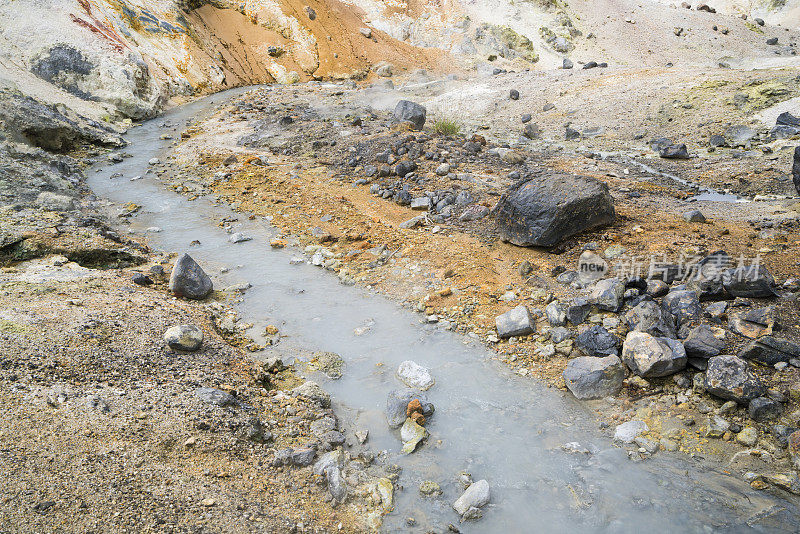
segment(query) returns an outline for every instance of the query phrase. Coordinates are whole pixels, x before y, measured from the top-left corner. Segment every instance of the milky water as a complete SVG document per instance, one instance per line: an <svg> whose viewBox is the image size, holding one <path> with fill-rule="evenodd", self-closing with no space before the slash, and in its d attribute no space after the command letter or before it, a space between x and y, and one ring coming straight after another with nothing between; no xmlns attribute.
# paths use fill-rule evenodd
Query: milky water
<svg viewBox="0 0 800 534"><path fill-rule="evenodd" d="M649 461L633 462L602 433L588 410L570 396L514 374L493 359L493 353L475 341L421 322L420 316L371 291L339 285L337 276L307 264L293 265L289 261L302 253L296 249L272 250L267 243L276 231L265 221L240 217L233 227L254 240L232 245L227 232L217 224L223 217L237 217L227 208L202 197L193 202L172 192L147 171L149 158L161 155L171 141L160 140L165 120L177 128L241 90L199 100L131 130L125 137L131 144L125 151L134 155L117 165L100 164L89 172L89 184L98 196L118 203L135 202L143 208L125 229L143 233L147 227L161 227L161 233L147 233L153 247L168 252L188 252L211 273L217 289L246 280L253 285L237 308L243 319L259 325L276 324L285 337L273 350L283 355L315 350L337 351L347 361L344 377L337 382L314 376L333 396L334 405L348 429L369 429L369 446L375 451L388 450L388 462L402 466L394 512L385 518L385 532L424 532L433 527L443 531L448 523L459 523L450 505L462 492L454 479L462 469L491 484L491 502L480 521L458 525L462 532L788 532L800 529L796 504L755 490L739 479L722 474L702 462L662 452ZM409 358L430 369L437 383L427 394L437 409L427 426L431 437L414 455L400 456L399 433L388 429L383 413L387 392L402 386L393 375L399 363ZM440 483L445 493L440 499L423 498L417 493L420 482L429 478ZM564 452L560 445L576 441L593 454ZM414 527L406 526L408 516L417 520ZM231 270L221 275L222 265Z"/></svg>

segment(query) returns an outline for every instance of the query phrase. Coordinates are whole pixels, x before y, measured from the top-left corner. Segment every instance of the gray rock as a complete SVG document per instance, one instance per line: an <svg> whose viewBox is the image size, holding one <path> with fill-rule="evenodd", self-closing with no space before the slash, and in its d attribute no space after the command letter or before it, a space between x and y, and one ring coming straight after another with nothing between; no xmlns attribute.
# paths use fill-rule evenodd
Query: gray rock
<svg viewBox="0 0 800 534"><path fill-rule="evenodd" d="M490 212L489 208L485 206L478 204L473 204L464 210L459 217L459 221L465 222L479 220L487 216Z"/></svg>
<svg viewBox="0 0 800 534"><path fill-rule="evenodd" d="M497 317L496 318L496 326L499 338L506 338L514 336L519 336L531 334L535 331L535 321L527 307L523 305L521 305Z"/></svg>
<svg viewBox="0 0 800 534"><path fill-rule="evenodd" d="M314 364L316 368L332 379L338 379L342 377L345 367L345 363L342 357L336 353L324 351L314 353Z"/></svg>
<svg viewBox="0 0 800 534"><path fill-rule="evenodd" d="M649 300L644 300L623 315L623 319L629 330L633 331L644 332L656 337L661 337L676 338L676 332L673 319L670 313L659 306L656 302Z"/></svg>
<svg viewBox="0 0 800 534"><path fill-rule="evenodd" d="M775 295L774 287L775 283L773 276L765 267L761 266L754 268L743 266L735 269L731 269L726 275L723 282L725 290L733 297L755 298L765 298Z"/></svg>
<svg viewBox="0 0 800 534"><path fill-rule="evenodd" d="M562 65L562 69L572 69L574 65L572 61L568 58L563 58Z"/></svg>
<svg viewBox="0 0 800 534"><path fill-rule="evenodd" d="M232 243L239 243L246 242L252 240L252 238L240 232L237 232L230 235L229 240Z"/></svg>
<svg viewBox="0 0 800 534"><path fill-rule="evenodd" d="M412 210L425 210L425 211L429 210L431 206L431 202L429 197L426 196L424 197L413 198L410 202L410 206Z"/></svg>
<svg viewBox="0 0 800 534"><path fill-rule="evenodd" d="M687 211L682 214L683 219L687 222L705 223L706 219L702 212L696 209L694 210Z"/></svg>
<svg viewBox="0 0 800 534"><path fill-rule="evenodd" d="M592 305L586 298L580 297L576 297L565 310L567 320L572 324L577 326L585 321L591 311Z"/></svg>
<svg viewBox="0 0 800 534"><path fill-rule="evenodd" d="M557 344L563 341L572 337L572 334L570 330L561 326L553 328L550 332L550 339L552 343Z"/></svg>
<svg viewBox="0 0 800 534"><path fill-rule="evenodd" d="M614 440L624 443L633 443L636 438L641 434L648 431L649 429L648 425L643 421L637 420L632 420L621 424L616 427L614 436Z"/></svg>
<svg viewBox="0 0 800 534"><path fill-rule="evenodd" d="M745 405L751 400L764 394L767 390L750 369L746 361L738 357L730 355L720 355L709 359L704 381L704 388L711 394L726 400L732 400Z"/></svg>
<svg viewBox="0 0 800 534"><path fill-rule="evenodd" d="M717 415L713 415L709 417L708 426L705 433L705 437L717 439L722 438L726 432L730 429L730 423L723 418Z"/></svg>
<svg viewBox="0 0 800 534"><path fill-rule="evenodd" d="M593 325L579 332L575 340L575 345L589 356L602 357L611 355L618 356L619 339L603 327L599 325Z"/></svg>
<svg viewBox="0 0 800 534"><path fill-rule="evenodd" d="M386 408L386 414L388 423L391 428L396 428L402 426L406 419L406 412L408 404L414 399L418 399L422 407L423 414L426 418L433 414L434 410L434 406L428 400L426 395L420 391L409 389L392 390L387 397Z"/></svg>
<svg viewBox="0 0 800 534"><path fill-rule="evenodd" d="M606 185L591 178L562 174L558 174L523 181L511 186L498 202L494 210L494 214L499 226L501 239L520 246L536 246L551 247L565 239L590 228L613 223L615 216L613 200Z"/></svg>
<svg viewBox="0 0 800 534"><path fill-rule="evenodd" d="M477 481L470 485L462 495L454 502L453 507L458 514L463 516L471 508L481 508L490 502L490 488L488 483L485 479Z"/></svg>
<svg viewBox="0 0 800 534"><path fill-rule="evenodd" d="M568 388L576 398L582 400L603 398L617 394L621 388L625 375L625 370L618 356L594 357L588 356L575 358L570 360L562 374Z"/></svg>
<svg viewBox="0 0 800 534"><path fill-rule="evenodd" d="M337 421L332 417L326 416L311 422L309 425L309 429L312 434L319 436L326 434L328 432L335 430L337 426Z"/></svg>
<svg viewBox="0 0 800 534"><path fill-rule="evenodd" d="M781 404L767 397L758 397L751 400L748 405L748 413L751 419L758 422L764 422L778 418L782 412Z"/></svg>
<svg viewBox="0 0 800 534"><path fill-rule="evenodd" d="M661 147L659 150L659 153L662 158L669 159L689 159L690 157L688 150L685 144L670 144L670 145Z"/></svg>
<svg viewBox="0 0 800 534"><path fill-rule="evenodd" d="M413 102L406 100L399 101L394 110L394 117L397 122L411 122L417 130L421 130L425 126L427 111L425 107Z"/></svg>
<svg viewBox="0 0 800 534"><path fill-rule="evenodd" d="M428 369L410 360L406 360L401 363L397 370L396 375L400 381L410 388L418 389L424 391L430 388L435 384L435 380L431 375Z"/></svg>
<svg viewBox="0 0 800 534"><path fill-rule="evenodd" d="M194 299L203 299L207 297L213 289L213 284L211 280L203 270L189 255L185 253L178 258L173 268L169 282L169 290L176 296Z"/></svg>
<svg viewBox="0 0 800 534"><path fill-rule="evenodd" d="M689 290L673 290L665 296L662 302L662 306L663 310L675 318L676 324L678 326L694 321L699 320L702 310L697 292Z"/></svg>
<svg viewBox="0 0 800 534"><path fill-rule="evenodd" d="M623 345L622 354L622 359L629 368L637 375L643 377L661 377L670 375L686 367L687 359L686 353L683 346L679 341L662 337L655 337L643 332L630 332L627 336Z"/></svg>
<svg viewBox="0 0 800 534"><path fill-rule="evenodd" d="M566 323L566 313L565 311L558 301L553 301L545 307L544 312L548 321L551 326L564 326Z"/></svg>
<svg viewBox="0 0 800 534"><path fill-rule="evenodd" d="M231 406L239 406L239 401L229 393L213 388L202 387L195 390L195 394L201 401L221 407Z"/></svg>
<svg viewBox="0 0 800 534"><path fill-rule="evenodd" d="M792 172L794 186L796 191L800 194L800 146L795 148L793 159Z"/></svg>
<svg viewBox="0 0 800 534"><path fill-rule="evenodd" d="M330 395L314 382L310 381L306 381L306 382L297 387L293 388L291 391L292 394L303 397L315 403L324 408L330 407L331 403Z"/></svg>
<svg viewBox="0 0 800 534"><path fill-rule="evenodd" d="M617 278L609 278L598 281L592 289L590 293L589 300L593 302L601 310L617 312L622 305L625 291L625 283Z"/></svg>
<svg viewBox="0 0 800 534"><path fill-rule="evenodd" d="M708 358L719 355L725 349L725 331L720 328L713 328L706 325L701 325L692 329L683 342L684 347L688 356L708 359Z"/></svg>
<svg viewBox="0 0 800 534"><path fill-rule="evenodd" d="M780 362L789 362L794 358L800 358L800 345L789 341L769 336L764 336L746 345L739 356L744 359L756 361L765 365L773 366Z"/></svg>
<svg viewBox="0 0 800 534"><path fill-rule="evenodd" d="M665 295L669 292L669 285L664 282L660 280L648 280L647 283L646 293L652 297L657 298L661 297Z"/></svg>
<svg viewBox="0 0 800 534"><path fill-rule="evenodd" d="M169 328L164 335L164 340L171 349L185 351L196 351L201 347L204 337L202 330L194 325L180 325Z"/></svg>

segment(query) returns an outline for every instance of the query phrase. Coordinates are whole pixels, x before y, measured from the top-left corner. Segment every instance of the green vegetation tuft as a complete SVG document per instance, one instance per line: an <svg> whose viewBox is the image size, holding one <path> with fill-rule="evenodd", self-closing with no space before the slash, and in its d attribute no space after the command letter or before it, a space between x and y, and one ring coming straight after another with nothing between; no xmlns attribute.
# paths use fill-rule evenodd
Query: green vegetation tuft
<svg viewBox="0 0 800 534"><path fill-rule="evenodd" d="M454 120L444 119L439 119L434 124L434 131L438 134L446 136L455 136L459 134L461 130L461 125Z"/></svg>

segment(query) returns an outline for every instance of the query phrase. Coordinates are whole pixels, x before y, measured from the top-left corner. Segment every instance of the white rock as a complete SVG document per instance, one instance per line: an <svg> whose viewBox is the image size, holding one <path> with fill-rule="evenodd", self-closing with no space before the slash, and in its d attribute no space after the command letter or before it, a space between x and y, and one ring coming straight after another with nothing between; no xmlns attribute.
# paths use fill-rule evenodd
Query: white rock
<svg viewBox="0 0 800 534"><path fill-rule="evenodd" d="M430 374L429 370L412 361L407 360L401 363L396 373L399 380L409 387L422 390L426 390L430 388L435 384L435 380Z"/></svg>
<svg viewBox="0 0 800 534"><path fill-rule="evenodd" d="M467 489L455 502L453 505L454 510L460 515L465 514L471 507L480 508L487 504L490 500L490 490L488 482L484 479L473 483Z"/></svg>
<svg viewBox="0 0 800 534"><path fill-rule="evenodd" d="M632 420L617 426L615 431L614 440L623 442L624 443L632 443L638 435L649 430L649 428L645 422L637 420Z"/></svg>

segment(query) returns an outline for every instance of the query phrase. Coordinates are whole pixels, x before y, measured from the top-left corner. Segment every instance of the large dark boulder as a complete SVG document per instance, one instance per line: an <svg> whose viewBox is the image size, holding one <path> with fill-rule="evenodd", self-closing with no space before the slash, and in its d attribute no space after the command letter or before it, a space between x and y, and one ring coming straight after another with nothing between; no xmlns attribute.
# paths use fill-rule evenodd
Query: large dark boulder
<svg viewBox="0 0 800 534"><path fill-rule="evenodd" d="M551 247L565 239L591 228L612 223L616 217L613 201L606 185L592 178L566 174L557 174L527 180L511 186L496 205L494 212L499 228L501 239L520 246L536 246Z"/></svg>
<svg viewBox="0 0 800 534"><path fill-rule="evenodd" d="M413 102L406 100L399 101L394 110L394 117L397 122L410 122L417 130L421 130L424 126L427 112L425 107Z"/></svg>
<svg viewBox="0 0 800 534"><path fill-rule="evenodd" d="M179 257L174 266L169 283L169 288L172 293L177 296L193 299L203 299L209 295L213 289L213 284L210 278L200 266L187 253Z"/></svg>
<svg viewBox="0 0 800 534"><path fill-rule="evenodd" d="M786 340L767 335L755 340L745 346L740 354L741 358L748 360L756 361L765 365L772 366L780 362L789 362L790 359L796 358L800 358L800 345Z"/></svg>

